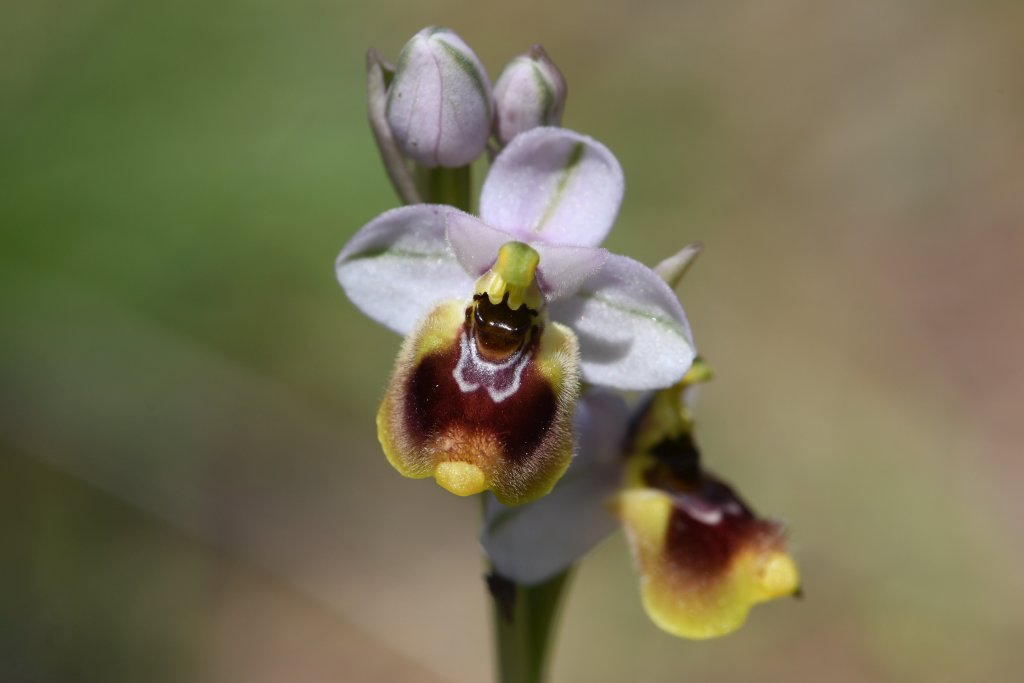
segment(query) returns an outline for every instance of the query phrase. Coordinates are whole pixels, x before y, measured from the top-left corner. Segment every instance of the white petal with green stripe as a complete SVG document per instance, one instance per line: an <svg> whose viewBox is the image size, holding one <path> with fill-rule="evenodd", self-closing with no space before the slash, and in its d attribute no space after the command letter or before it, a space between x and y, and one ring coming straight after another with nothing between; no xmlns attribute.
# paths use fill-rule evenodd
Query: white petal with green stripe
<svg viewBox="0 0 1024 683"><path fill-rule="evenodd" d="M619 210L624 190L624 180L620 164L605 146L589 137L562 128L537 128L516 136L495 160L483 185L480 202L480 215L484 222L514 234L522 241L575 246L598 246L611 228Z"/></svg>
<svg viewBox="0 0 1024 683"><path fill-rule="evenodd" d="M582 373L585 382L630 390L654 389L670 386L681 379L695 357L695 347L687 320L678 299L660 277L641 263L620 255L610 254L600 273L588 280L574 296L551 304L550 312L552 317L570 326L576 333L580 344Z"/></svg>
<svg viewBox="0 0 1024 683"><path fill-rule="evenodd" d="M449 246L445 236L447 206L414 205L385 212L362 228L348 243L337 259L336 272L338 280L353 303L369 317L403 335L408 334L420 319L445 299L467 299L472 296L473 280L460 266Z"/></svg>

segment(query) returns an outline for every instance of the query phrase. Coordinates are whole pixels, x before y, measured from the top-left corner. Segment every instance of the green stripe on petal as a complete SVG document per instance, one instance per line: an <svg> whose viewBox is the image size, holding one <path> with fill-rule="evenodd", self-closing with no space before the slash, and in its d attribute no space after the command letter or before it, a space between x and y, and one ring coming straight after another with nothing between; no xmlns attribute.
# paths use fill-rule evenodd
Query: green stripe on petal
<svg viewBox="0 0 1024 683"><path fill-rule="evenodd" d="M632 390L667 387L679 381L690 366L695 355L695 349L684 312L675 295L653 271L635 260L611 254L600 272L587 281L585 289L566 299L551 302L551 316L574 327L580 339L584 379L592 383Z"/></svg>
<svg viewBox="0 0 1024 683"><path fill-rule="evenodd" d="M581 299L590 300L616 311L654 324L688 341L688 337L679 323L673 319L655 314L645 310L620 304L598 294L587 292L580 292L575 295Z"/></svg>
<svg viewBox="0 0 1024 683"><path fill-rule="evenodd" d="M585 151L584 143L578 142L572 147L564 168L557 181L555 190L550 199L533 231L536 235L540 233L558 208L565 194L566 189L574 173L578 167Z"/></svg>
<svg viewBox="0 0 1024 683"><path fill-rule="evenodd" d="M389 247L381 247L351 254L346 256L345 262L349 263L360 260L392 256L398 258L421 259L451 259L452 255L448 252L439 251L435 252L419 252L393 248Z"/></svg>
<svg viewBox="0 0 1024 683"><path fill-rule="evenodd" d="M516 134L494 161L481 189L479 215L484 222L528 241L541 241L547 244L580 247L595 247L601 242L613 223L623 196L624 182L621 167L608 149L592 138L561 128L541 127Z"/></svg>
<svg viewBox="0 0 1024 683"><path fill-rule="evenodd" d="M336 261L336 274L339 282L353 303L371 318L404 335L411 331L416 323L442 300L465 297L471 291L473 280L466 274L449 249L445 235L446 210L441 207L420 204L391 210L379 216L359 230L348 243Z"/></svg>

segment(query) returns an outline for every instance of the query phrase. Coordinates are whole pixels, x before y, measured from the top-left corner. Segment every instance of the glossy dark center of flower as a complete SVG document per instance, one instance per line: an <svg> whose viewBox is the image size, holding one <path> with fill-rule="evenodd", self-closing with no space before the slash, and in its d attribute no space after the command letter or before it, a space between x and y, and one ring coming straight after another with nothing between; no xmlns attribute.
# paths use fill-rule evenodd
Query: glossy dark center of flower
<svg viewBox="0 0 1024 683"><path fill-rule="evenodd" d="M479 294L474 297L474 303L467 311L467 324L472 327L474 340L481 356L488 361L498 363L506 360L523 347L528 338L537 313L523 305L513 311L508 305L509 294L507 293L499 304L492 304L487 294Z"/></svg>

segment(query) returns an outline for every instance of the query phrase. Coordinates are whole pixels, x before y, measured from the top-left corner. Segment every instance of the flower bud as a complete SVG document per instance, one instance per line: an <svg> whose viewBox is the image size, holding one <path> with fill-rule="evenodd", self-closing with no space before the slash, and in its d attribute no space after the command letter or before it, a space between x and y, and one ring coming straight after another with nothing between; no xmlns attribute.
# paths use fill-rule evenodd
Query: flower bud
<svg viewBox="0 0 1024 683"><path fill-rule="evenodd" d="M395 74L388 91L386 118L396 143L405 155L426 167L460 167L469 164L483 152L489 136L493 107L490 81L478 58L456 33L446 28L430 27L419 32L406 44L399 56Z"/></svg>
<svg viewBox="0 0 1024 683"><path fill-rule="evenodd" d="M496 83L494 93L497 115L495 121L495 133L502 146L506 145L518 134L537 127L560 125L566 97L567 85L561 72L539 45L535 45L529 52L515 58L507 65Z"/></svg>

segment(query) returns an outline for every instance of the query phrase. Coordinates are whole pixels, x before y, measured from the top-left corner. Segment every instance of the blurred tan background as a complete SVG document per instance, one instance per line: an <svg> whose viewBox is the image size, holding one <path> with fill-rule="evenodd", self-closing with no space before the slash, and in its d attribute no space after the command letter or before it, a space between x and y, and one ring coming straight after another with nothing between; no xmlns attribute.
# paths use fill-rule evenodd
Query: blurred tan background
<svg viewBox="0 0 1024 683"><path fill-rule="evenodd" d="M627 176L626 202L608 246L651 264L693 239L708 247L684 285L684 300L700 346L719 374L702 395L700 437L710 464L763 512L785 518L806 580L806 599L758 607L740 634L706 644L674 640L646 621L622 537L604 542L579 571L563 623L554 681L988 681L1017 679L1024 665L1024 419L1024 300L1024 5L1009 0L868 2L426 3L40 0L0 8L0 264L0 681L407 681L474 683L490 679L490 644L474 503L393 474L376 446L373 418L399 339L358 315L333 281L333 258L351 233L394 203L365 124L362 59L370 44L392 56L423 25L441 23L458 29L496 77L506 60L540 41L570 80L565 125L597 137L617 153Z"/></svg>

